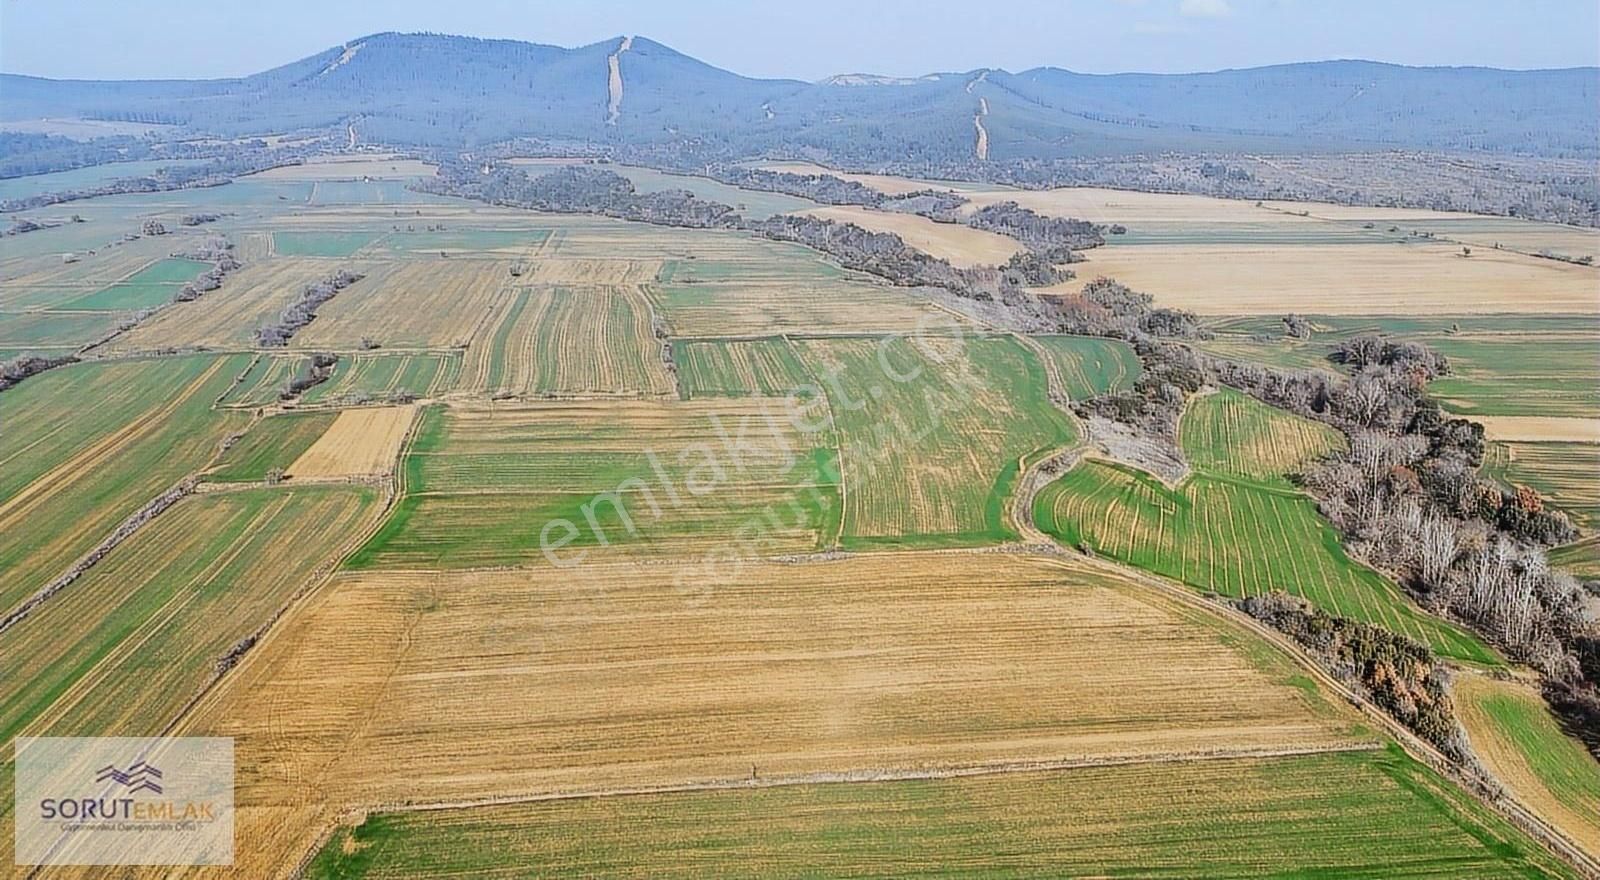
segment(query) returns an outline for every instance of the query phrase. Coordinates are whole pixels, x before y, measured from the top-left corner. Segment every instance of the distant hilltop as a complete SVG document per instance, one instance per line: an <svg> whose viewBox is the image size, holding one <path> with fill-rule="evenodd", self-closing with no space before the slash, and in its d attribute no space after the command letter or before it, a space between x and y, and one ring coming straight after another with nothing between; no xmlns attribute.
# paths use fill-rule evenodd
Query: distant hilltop
<svg viewBox="0 0 1600 880"><path fill-rule="evenodd" d="M1515 71L1473 67L1419 68L1363 61L1329 61L1191 74L1083 74L1046 66L1014 73L996 69L901 78L850 72L815 83L746 77L705 63L644 37L616 38L576 48L435 34L381 33L248 77L215 80L83 81L0 75L0 119L76 118L170 125L201 134L232 137L314 129L340 130L355 121L367 141L463 148L521 137L563 143L677 147L721 155L820 154L862 162L911 156L935 161L974 155L974 117L982 110L986 161L1009 161L1182 152L1300 153L1393 150L1463 151L1584 158L1600 155L1600 68Z"/></svg>

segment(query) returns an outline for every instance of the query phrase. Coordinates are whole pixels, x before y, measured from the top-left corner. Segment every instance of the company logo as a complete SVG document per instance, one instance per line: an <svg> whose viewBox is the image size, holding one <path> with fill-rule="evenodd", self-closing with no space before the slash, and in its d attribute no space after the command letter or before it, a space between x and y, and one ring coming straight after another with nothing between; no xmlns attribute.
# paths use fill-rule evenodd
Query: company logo
<svg viewBox="0 0 1600 880"><path fill-rule="evenodd" d="M15 742L15 860L17 865L228 865L233 861L233 741L228 738L19 738Z"/></svg>
<svg viewBox="0 0 1600 880"><path fill-rule="evenodd" d="M104 782L111 781L128 789L129 793L148 791L158 795L164 792L159 780L164 776L160 770L144 761L137 761L125 771L120 770L114 765L109 765L98 770L95 777L95 782Z"/></svg>

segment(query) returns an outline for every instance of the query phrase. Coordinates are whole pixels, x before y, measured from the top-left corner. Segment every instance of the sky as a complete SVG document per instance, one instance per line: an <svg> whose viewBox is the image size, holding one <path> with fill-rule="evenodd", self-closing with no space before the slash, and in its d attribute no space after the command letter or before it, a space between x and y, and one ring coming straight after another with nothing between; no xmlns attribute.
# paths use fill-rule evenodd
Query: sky
<svg viewBox="0 0 1600 880"><path fill-rule="evenodd" d="M1595 0L961 0L579 0L247 0L0 0L0 71L63 78L190 78L239 76L274 67L376 31L431 31L576 46L626 34L644 35L710 63L746 75L813 80L843 71L907 75L995 66L1014 71L1048 65L1083 72L1186 72L1336 58L1357 58L1417 65L1477 65L1518 68L1600 65L1600 3Z"/></svg>

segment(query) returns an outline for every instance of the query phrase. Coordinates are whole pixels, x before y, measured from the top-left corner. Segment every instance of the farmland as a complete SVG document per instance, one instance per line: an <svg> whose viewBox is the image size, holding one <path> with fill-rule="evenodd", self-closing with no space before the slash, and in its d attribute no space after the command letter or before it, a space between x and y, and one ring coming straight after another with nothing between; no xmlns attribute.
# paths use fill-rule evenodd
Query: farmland
<svg viewBox="0 0 1600 880"><path fill-rule="evenodd" d="M488 344L478 346L466 360L464 384L493 393L664 396L673 392L673 381L662 360L661 341L655 337L650 304L635 287L599 287L538 286L518 288L504 301L484 329Z"/></svg>
<svg viewBox="0 0 1600 880"><path fill-rule="evenodd" d="M805 214L823 219L852 224L876 232L887 232L896 234L913 247L946 260L957 266L1002 265L1022 248L1016 239L959 224L938 222L916 215L897 212L871 210L855 206L833 206L808 210Z"/></svg>
<svg viewBox="0 0 1600 880"><path fill-rule="evenodd" d="M329 381L312 387L300 397L305 404L364 402L368 399L378 399L407 394L425 398L439 396L455 389L461 373L461 355L457 352L433 353L347 354L342 356Z"/></svg>
<svg viewBox="0 0 1600 880"><path fill-rule="evenodd" d="M263 355L258 358L242 376L240 381L223 399L224 403L231 406L250 408L275 405L287 391L289 384L298 373L309 366L310 358L303 356L275 356Z"/></svg>
<svg viewBox="0 0 1600 880"><path fill-rule="evenodd" d="M349 574L312 599L294 626L252 658L232 687L199 709L188 731L237 737L239 760L259 770L242 779L239 849L246 859L270 861L309 843L315 831L291 825L344 804L421 803L516 793L571 793L695 781L765 779L866 768L934 769L1028 762L1362 747L1371 737L1280 654L1252 643L1225 621L1109 574L1016 555L891 553L809 564L752 563L727 582L683 581L698 565L590 564L567 569ZM651 687L638 688L634 670L641 662L653 668Z"/></svg>
<svg viewBox="0 0 1600 880"><path fill-rule="evenodd" d="M1474 637L1417 609L1387 578L1349 558L1309 497L1262 476L1331 445L1328 435L1284 413L1263 413L1264 405L1225 393L1199 398L1183 419L1184 451L1200 469L1174 488L1141 470L1101 460L1085 460L1037 495L1033 516L1038 526L1069 546L1084 547L1201 588L1237 597L1282 590L1304 597L1335 614L1381 625L1414 638L1448 656L1484 664L1496 660ZM1205 462L1225 464L1217 473L1205 469Z"/></svg>
<svg viewBox="0 0 1600 880"><path fill-rule="evenodd" d="M830 410L839 437L840 469L845 485L843 543L845 547L959 545L1003 541L1015 534L1008 517L1008 502L1023 464L1077 439L1072 423L1047 400L1043 367L1031 352L1010 339L920 337L913 341L892 337L880 340L806 340L796 343L814 372L826 379Z"/></svg>
<svg viewBox="0 0 1600 880"><path fill-rule="evenodd" d="M745 548L746 542L767 553L818 550L835 540L839 507L833 451L794 427L778 402L620 401L616 400L428 408L404 462L406 494L394 516L352 562L356 567L454 568L539 562L547 535L563 536L567 528L550 524L568 523L574 532L561 555L627 553L697 555L717 548ZM724 450L725 435L745 438L737 450Z"/></svg>
<svg viewBox="0 0 1600 880"><path fill-rule="evenodd" d="M1564 734L1537 692L1523 685L1476 676L1464 676L1454 688L1463 721L1476 754L1511 792L1581 845L1591 849L1600 846L1600 764L1581 745Z"/></svg>
<svg viewBox="0 0 1600 880"><path fill-rule="evenodd" d="M1427 343L1450 359L1451 375L1432 382L1430 392L1440 397L1451 410L1471 416L1532 416L1600 419L1600 331L1583 334L1513 334L1473 337L1463 336L1429 337ZM1572 330L1584 329L1584 324L1575 321Z"/></svg>
<svg viewBox="0 0 1600 880"><path fill-rule="evenodd" d="M220 348L241 347L253 344L253 335L256 328L273 322L304 287L327 276L332 269L325 263L312 260L279 259L255 263L230 275L223 287L193 302L175 304L116 339L109 348L114 353L140 352L172 347L212 346Z"/></svg>
<svg viewBox="0 0 1600 880"><path fill-rule="evenodd" d="M1600 526L1600 481L1595 478L1600 472L1600 445L1588 443L1536 442L1497 442L1488 445L1483 471L1508 485L1526 485L1537 489L1581 525L1591 528Z"/></svg>
<svg viewBox="0 0 1600 880"><path fill-rule="evenodd" d="M369 270L366 276L320 307L317 318L292 340L293 347L304 349L355 349L368 337L389 348L449 348L471 339L492 308L508 294L509 262L490 260L434 260L428 261L398 261L366 266L357 264L358 271ZM319 277L331 271L325 266L318 272Z"/></svg>
<svg viewBox="0 0 1600 880"><path fill-rule="evenodd" d="M1332 428L1262 404L1231 388L1225 388L1191 402L1181 421L1180 442L1186 456L1193 466L1208 473L1268 482L1294 472L1303 464L1344 447L1344 438Z"/></svg>
<svg viewBox="0 0 1600 880"><path fill-rule="evenodd" d="M264 480L274 469L281 473L325 433L337 417L334 413L287 413L265 418L252 425L245 435L221 455L216 466L207 472L207 479L219 482L251 482Z"/></svg>
<svg viewBox="0 0 1600 880"><path fill-rule="evenodd" d="M983 327L924 289L896 287L807 249L739 233L520 211L405 190L432 167L388 157L287 167L212 189L87 200L41 215L86 220L11 238L0 261L0 352L75 352L151 305L163 308L85 357L0 393L0 614L59 576L132 514L190 475L200 483L0 636L18 674L0 677L0 728L15 735L171 732L237 737L239 876L283 875L331 833L310 877L511 873L658 876L949 874L964 876L1567 876L1562 866L1455 786L1413 762L1323 674L1198 592L1240 596L1284 588L1339 613L1384 624L1474 667L1504 662L1465 630L1422 611L1389 579L1352 559L1288 474L1343 442L1338 434L1225 389L1193 398L1178 435L1194 473L1176 487L1091 452L1037 495L1046 456L1086 452L1064 400L1133 390L1144 368L1129 341ZM1453 412L1584 421L1599 415L1590 320L1554 309L1572 290L1554 282L1515 315L1433 311L1432 299L1460 289L1468 305L1535 284L1503 266L1581 270L1517 252L1549 230L1411 213L1371 230L1368 217L1105 190L1026 192L955 183L979 204L1008 198L1130 228L1076 267L1082 280L1121 264L1183 281L1158 306L1209 297L1207 350L1324 370L1334 340L1368 330L1438 344L1457 370L1431 388ZM1595 443L1493 442L1487 472L1591 518ZM1302 280L1348 273L1352 314L1315 314L1313 339L1282 340L1285 297L1269 312L1252 273L1239 291L1210 289L1213 259L1255 274L1260 249L1305 262L1283 284L1318 305L1343 301ZM684 186L762 214L815 209L809 201L622 165L641 192ZM168 256L209 234L227 234L243 266L197 301L164 305L202 266ZM282 348L261 349L253 332L339 268L361 272ZM1496 771L1548 786L1540 815L1581 814L1587 791L1547 761L1497 756ZM1448 218L1461 236L1505 235L1517 249L1437 260L1436 290L1416 299L1434 252L1456 245L1411 234ZM1551 755L1576 746L1527 713L1516 724ZM322 353L337 357L327 380L284 397ZM928 248L972 246L974 229L946 223ZM111 245L152 217L173 231ZM10 813L10 765L0 761L0 814ZM195 209L223 215L197 229L175 222ZM1556 555L1592 566L1593 540ZM1166 262L1174 252L1196 261L1192 280ZM1031 496L1033 520L1059 547L1015 517Z"/></svg>
<svg viewBox="0 0 1600 880"><path fill-rule="evenodd" d="M1562 314L1581 312L1592 305L1596 270L1503 251L1476 252L1468 259L1452 244L1432 243L1265 246L1193 245L1108 247L1089 251L1089 261L1078 268L1081 277L1107 275L1154 296L1159 304L1208 315L1281 314L1287 311L1314 311L1351 315L1444 315L1507 312Z"/></svg>
<svg viewBox="0 0 1600 880"><path fill-rule="evenodd" d="M786 396L813 382L790 341L783 336L748 341L682 340L673 342L673 357L683 397L689 399L700 397Z"/></svg>
<svg viewBox="0 0 1600 880"><path fill-rule="evenodd" d="M164 259L150 265L97 293L62 304L58 308L68 311L130 311L158 306L172 300L183 283L194 278L210 265L186 259Z"/></svg>
<svg viewBox="0 0 1600 880"><path fill-rule="evenodd" d="M1140 376L1142 368L1137 356L1129 345L1120 341L1077 336L1039 336L1031 338L1046 354L1046 367L1056 373L1064 391L1070 399L1082 399L1102 394L1115 393L1129 390Z"/></svg>
<svg viewBox="0 0 1600 880"><path fill-rule="evenodd" d="M908 863L971 878L1093 876L1226 877L1293 876L1518 877L1566 872L1503 823L1463 800L1427 770L1397 754L1356 753L1261 760L1098 768L951 779L799 786L738 791L655 794L430 812L372 814L354 830L341 830L311 865L310 878L392 878L530 871L548 875L690 877L737 875L759 864L763 877L900 876Z"/></svg>
<svg viewBox="0 0 1600 880"><path fill-rule="evenodd" d="M8 740L25 729L55 735L133 735L169 720L208 678L215 663L235 642L262 626L375 511L376 491L364 488L296 488L205 493L184 500L116 550L85 576L0 635L0 644L17 665L0 688L0 727Z"/></svg>
<svg viewBox="0 0 1600 880"><path fill-rule="evenodd" d="M279 231L272 234L272 246L275 254L292 257L326 257L330 258L347 257L376 240L380 234L376 232L351 232L345 233L297 231Z"/></svg>
<svg viewBox="0 0 1600 880"><path fill-rule="evenodd" d="M372 476L387 474L394 468L402 444L417 408L409 406L369 407L341 411L328 427L287 466L287 474L290 478L319 479Z"/></svg>
<svg viewBox="0 0 1600 880"><path fill-rule="evenodd" d="M206 466L225 435L248 422L244 416L212 412L210 405L248 364L247 356L195 357L78 365L50 372L0 396L0 423L9 426L0 436L0 536L0 606L11 609L107 536L121 521L183 477ZM87 411L60 405L62 400L95 400ZM11 425L29 425L31 430L11 430Z"/></svg>

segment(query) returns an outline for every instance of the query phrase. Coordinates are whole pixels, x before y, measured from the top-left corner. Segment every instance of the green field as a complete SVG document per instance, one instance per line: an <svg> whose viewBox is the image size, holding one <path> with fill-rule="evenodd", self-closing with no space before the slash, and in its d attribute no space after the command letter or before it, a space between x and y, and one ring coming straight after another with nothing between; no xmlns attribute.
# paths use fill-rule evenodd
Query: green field
<svg viewBox="0 0 1600 880"><path fill-rule="evenodd" d="M839 443L846 502L842 543L846 548L952 546L1002 542L1016 537L1009 519L1010 499L1023 463L1077 439L1071 421L1048 401L1044 368L1033 354L1011 338L956 339L924 338L913 343L897 336L882 339L806 340L796 343L813 374L822 377Z"/></svg>
<svg viewBox="0 0 1600 880"><path fill-rule="evenodd" d="M1502 415L1600 418L1600 336L1570 337L1552 336L1488 337L1472 338L1435 337L1424 340L1450 359L1452 374L1430 383L1429 390L1448 410L1467 415Z"/></svg>
<svg viewBox="0 0 1600 880"><path fill-rule="evenodd" d="M667 190L687 190L700 198L732 206L741 215L754 220L763 220L774 215L807 210L818 207L818 203L804 198L778 193L747 190L703 177L667 173L648 168L610 164L607 168L628 178L633 182L638 192L649 193Z"/></svg>
<svg viewBox="0 0 1600 880"><path fill-rule="evenodd" d="M454 389L461 370L461 356L458 352L440 353L347 354L342 356L329 380L313 387L302 394L301 401L306 404L354 402L389 397L403 392L420 397L433 396Z"/></svg>
<svg viewBox="0 0 1600 880"><path fill-rule="evenodd" d="M0 735L7 741L43 717L51 735L147 735L175 713L212 671L213 665L238 640L263 625L338 547L349 542L379 497L371 488L343 486L261 489L201 494L184 499L125 542L85 575L0 636L0 652L13 659L15 673L0 680ZM75 684L93 686L62 699Z"/></svg>
<svg viewBox="0 0 1600 880"><path fill-rule="evenodd" d="M0 346L19 349L40 346L76 348L103 338L115 330L126 315L100 312L34 312L6 313L0 312Z"/></svg>
<svg viewBox="0 0 1600 880"><path fill-rule="evenodd" d="M1209 474L1287 486L1284 475L1291 474L1307 462L1346 447L1345 437L1333 428L1263 404L1237 390L1225 387L1213 394L1193 398L1180 421L1180 444L1187 459L1196 469Z"/></svg>
<svg viewBox="0 0 1600 880"><path fill-rule="evenodd" d="M321 257L347 257L378 239L382 233L374 231L348 232L293 232L277 231L272 234L274 252L282 256Z"/></svg>
<svg viewBox="0 0 1600 880"><path fill-rule="evenodd" d="M465 410L438 406L426 409L402 467L406 494L382 528L350 561L350 567L453 568L534 563L543 559L541 539L548 523L564 519L578 529L560 558L587 551L692 557L723 548L742 556L810 551L832 544L837 534L839 509L833 452L786 428L780 443L771 439L759 409L725 410L677 402L620 402L595 404L576 402ZM716 451L718 419L732 433L746 423L759 433L738 457Z"/></svg>
<svg viewBox="0 0 1600 880"><path fill-rule="evenodd" d="M304 413L286 413L267 417L257 422L219 458L217 466L207 473L207 479L216 482L253 482L265 479L270 469L284 470L291 464L324 433L338 415L334 412L308 412Z"/></svg>
<svg viewBox="0 0 1600 880"><path fill-rule="evenodd" d="M673 356L681 395L685 400L701 397L786 396L813 382L790 342L784 336L749 341L677 340L673 341Z"/></svg>
<svg viewBox="0 0 1600 880"><path fill-rule="evenodd" d="M1493 654L1467 632L1418 610L1387 578L1349 558L1331 526L1319 514L1312 499L1275 478L1251 479L1271 457L1255 453L1254 428L1296 418L1284 413L1235 420L1238 457L1231 456L1213 425L1231 423L1205 411L1236 407L1238 401L1225 393L1198 398L1184 417L1184 450L1199 469L1175 488L1138 469L1103 461L1085 460L1040 492L1034 503L1035 524L1069 546L1085 548L1206 590L1233 596L1260 595L1277 589L1299 595L1338 615L1378 624L1421 641L1447 656L1485 664L1497 663ZM1220 472L1205 471L1203 462L1228 464ZM1287 432L1290 437L1302 436L1300 427Z"/></svg>
<svg viewBox="0 0 1600 880"><path fill-rule="evenodd" d="M1600 323L1591 315L1501 315L1433 318L1352 317L1306 316L1316 330L1312 340L1285 339L1281 319L1264 317L1225 319L1207 324L1218 336L1196 344L1203 350L1221 356L1288 369L1335 369L1326 359L1337 341L1357 334L1372 333L1423 343L1448 357L1452 373L1432 382L1428 390L1450 411L1464 415L1581 417L1600 418Z"/></svg>
<svg viewBox="0 0 1600 880"><path fill-rule="evenodd" d="M1078 336L1038 336L1033 338L1050 356L1070 398L1077 400L1131 389L1142 373L1142 366L1131 346L1122 341Z"/></svg>
<svg viewBox="0 0 1600 880"><path fill-rule="evenodd" d="M375 490L355 487L307 487L205 494L187 498L153 520L79 579L0 636L0 655L8 657L8 674L0 679L0 738L9 743L18 734L57 736L148 736L163 729L217 672L217 663L245 638L268 623L362 527L379 502ZM13 806L10 749L0 760L0 824L7 824Z"/></svg>
<svg viewBox="0 0 1600 880"><path fill-rule="evenodd" d="M253 364L237 386L224 398L223 403L228 406L247 407L270 406L279 402L289 383L301 369L309 368L310 359L303 356L277 356L263 355Z"/></svg>
<svg viewBox="0 0 1600 880"><path fill-rule="evenodd" d="M1565 733L1538 692L1524 686L1487 680L1464 681L1452 690L1475 752L1513 793L1546 819L1554 822L1579 841L1600 841L1600 763L1580 742Z"/></svg>
<svg viewBox="0 0 1600 880"><path fill-rule="evenodd" d="M1585 528L1600 527L1600 445L1581 443L1551 442L1490 442L1486 448L1483 473L1509 486L1526 485L1536 489L1552 503L1567 513L1578 526Z"/></svg>
<svg viewBox="0 0 1600 880"><path fill-rule="evenodd" d="M73 365L50 371L0 395L0 424L27 426L27 430L0 430L0 607L9 609L50 581L112 531L118 523L186 475L205 467L224 437L248 423L244 415L211 411L211 404L246 366L249 356L200 356ZM62 401L94 401L94 406L62 406Z"/></svg>
<svg viewBox="0 0 1600 880"><path fill-rule="evenodd" d="M1298 877L1525 878L1574 876L1531 840L1396 750L1244 761L1210 761L1011 774L952 779L821 785L581 799L444 811L372 814L357 828L340 830L311 863L311 878L389 878L463 876L707 877L906 877L1012 878L1077 876L1191 878Z"/></svg>
<svg viewBox="0 0 1600 880"><path fill-rule="evenodd" d="M211 264L180 258L166 258L158 261L100 291L71 301L58 307L65 311L133 311L155 307L171 301L185 282L190 281L209 268Z"/></svg>
<svg viewBox="0 0 1600 880"><path fill-rule="evenodd" d="M408 189L408 181L396 179L378 179L374 180L321 180L314 182L308 201L313 206L388 204L415 205L449 203L448 198Z"/></svg>
<svg viewBox="0 0 1600 880"><path fill-rule="evenodd" d="M477 229L405 230L387 233L378 243L374 251L387 251L402 254L436 254L441 251L456 253L465 252L504 253L508 256L539 247L551 234L549 229L523 227L514 229Z"/></svg>

